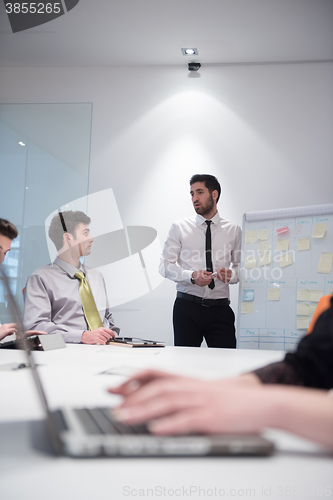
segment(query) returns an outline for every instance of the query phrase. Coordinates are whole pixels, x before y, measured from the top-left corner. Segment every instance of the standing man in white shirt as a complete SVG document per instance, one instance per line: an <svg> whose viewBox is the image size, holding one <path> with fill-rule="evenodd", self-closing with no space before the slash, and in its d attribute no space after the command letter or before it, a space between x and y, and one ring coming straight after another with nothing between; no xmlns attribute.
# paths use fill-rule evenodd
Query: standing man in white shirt
<svg viewBox="0 0 333 500"><path fill-rule="evenodd" d="M89 226L90 218L81 211L65 211L58 214L52 219L49 230L49 235L58 250L58 255L54 262L33 272L28 279L25 291L24 325L28 329L39 329L49 333L61 333L65 341L69 343L104 344L120 330L114 326L113 318L108 306L108 301L104 279L99 271L86 267L80 262L80 258L90 254L93 239L90 234Z"/></svg>
<svg viewBox="0 0 333 500"><path fill-rule="evenodd" d="M221 192L221 187L216 177L206 174L195 174L190 180L190 193L196 216L173 222L164 246L159 270L161 275L176 282L177 296L174 306L173 314L174 340L176 346L187 346L200 347L204 337L209 347L236 348L236 342L234 320L234 314L229 305L229 284L236 284L239 280L239 274L241 243L241 231L240 227L228 220L221 218L217 210L217 205Z"/></svg>

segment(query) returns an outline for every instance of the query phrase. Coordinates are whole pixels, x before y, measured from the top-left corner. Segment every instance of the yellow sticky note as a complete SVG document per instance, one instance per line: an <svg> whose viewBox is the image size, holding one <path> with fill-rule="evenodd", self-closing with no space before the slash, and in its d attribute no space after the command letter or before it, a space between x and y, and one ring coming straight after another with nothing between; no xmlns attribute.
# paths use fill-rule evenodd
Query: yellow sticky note
<svg viewBox="0 0 333 500"><path fill-rule="evenodd" d="M269 265L271 264L271 253L269 252L265 252L267 253L261 254L259 256L259 264L260 266Z"/></svg>
<svg viewBox="0 0 333 500"><path fill-rule="evenodd" d="M327 225L322 223L316 223L314 226L314 227L312 235L313 238L320 238L324 237L326 233Z"/></svg>
<svg viewBox="0 0 333 500"><path fill-rule="evenodd" d="M286 267L293 264L290 251L287 253L282 255L279 260L281 268L282 267Z"/></svg>
<svg viewBox="0 0 333 500"><path fill-rule="evenodd" d="M307 317L306 317L301 316L297 317L297 329L303 329L307 330L309 326L309 318Z"/></svg>
<svg viewBox="0 0 333 500"><path fill-rule="evenodd" d="M257 238L256 231L254 230L248 230L246 231L245 232L245 243L248 244L255 243L257 242Z"/></svg>
<svg viewBox="0 0 333 500"><path fill-rule="evenodd" d="M253 312L253 301L248 301L246 302L242 302L241 305L241 314L252 314Z"/></svg>
<svg viewBox="0 0 333 500"><path fill-rule="evenodd" d="M268 240L269 238L269 236L268 229L261 229L257 231L257 239L260 240Z"/></svg>
<svg viewBox="0 0 333 500"><path fill-rule="evenodd" d="M309 315L312 317L314 314L317 307L317 304L310 304L310 310Z"/></svg>
<svg viewBox="0 0 333 500"><path fill-rule="evenodd" d="M300 251L309 250L310 248L310 238L299 238L301 239L297 239L297 250Z"/></svg>
<svg viewBox="0 0 333 500"><path fill-rule="evenodd" d="M296 312L297 316L309 316L310 311L310 307L308 303L303 302L299 302L298 304L297 302L297 310Z"/></svg>
<svg viewBox="0 0 333 500"><path fill-rule="evenodd" d="M310 301L310 290L308 289L304 289L300 288L302 289L297 289L297 301Z"/></svg>
<svg viewBox="0 0 333 500"><path fill-rule="evenodd" d="M280 299L280 289L276 288L272 288L267 290L267 300L270 301L279 301Z"/></svg>
<svg viewBox="0 0 333 500"><path fill-rule="evenodd" d="M323 297L324 293L324 291L322 290L311 290L310 297L310 301L313 302L319 302L319 300Z"/></svg>
<svg viewBox="0 0 333 500"><path fill-rule="evenodd" d="M256 268L257 266L257 261L255 257L246 257L245 262L245 268L249 269Z"/></svg>
<svg viewBox="0 0 333 500"><path fill-rule="evenodd" d="M289 239L280 239L282 240L278 240L277 245L277 250L282 251L288 251L289 249Z"/></svg>
<svg viewBox="0 0 333 500"><path fill-rule="evenodd" d="M321 255L318 266L318 273L330 274L332 269L333 254L328 252L322 252Z"/></svg>
<svg viewBox="0 0 333 500"><path fill-rule="evenodd" d="M264 252L269 252L270 248L269 241L267 240L263 241L258 242L258 253L261 254L266 253Z"/></svg>

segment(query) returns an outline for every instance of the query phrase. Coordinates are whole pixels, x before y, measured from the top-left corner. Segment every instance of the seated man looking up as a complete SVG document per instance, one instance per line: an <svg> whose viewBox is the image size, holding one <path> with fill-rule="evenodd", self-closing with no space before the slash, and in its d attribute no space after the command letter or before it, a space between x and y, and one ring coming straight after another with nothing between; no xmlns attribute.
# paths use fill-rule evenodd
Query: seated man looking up
<svg viewBox="0 0 333 500"><path fill-rule="evenodd" d="M28 279L25 291L24 325L28 329L37 328L48 333L61 333L65 341L69 343L104 344L120 330L114 324L112 315L109 310L105 282L98 270L87 268L80 262L80 258L90 254L93 239L88 226L91 220L87 215L80 211L66 211L55 215L50 224L49 235L57 249L58 255L54 262L33 272Z"/></svg>

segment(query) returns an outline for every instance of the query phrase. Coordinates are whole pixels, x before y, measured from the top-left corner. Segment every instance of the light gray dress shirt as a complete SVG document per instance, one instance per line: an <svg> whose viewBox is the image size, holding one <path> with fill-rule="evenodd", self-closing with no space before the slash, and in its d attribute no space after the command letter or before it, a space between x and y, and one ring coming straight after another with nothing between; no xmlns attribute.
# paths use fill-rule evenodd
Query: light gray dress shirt
<svg viewBox="0 0 333 500"><path fill-rule="evenodd" d="M176 282L176 290L203 298L216 299L229 298L229 284L215 278L215 286L212 291L208 286L200 287L190 282L193 270L206 270L205 238L207 226L205 218L197 213L195 216L177 221L173 223L167 237L162 253L159 270L161 275ZM241 253L241 228L229 220L221 218L218 211L212 219L211 229L212 241L212 260L214 272L223 267L232 270L232 276L229 283L233 284L239 282L239 273Z"/></svg>
<svg viewBox="0 0 333 500"><path fill-rule="evenodd" d="M24 324L25 330L40 330L49 333L61 333L66 343L80 343L83 332L89 330L84 314L79 291L79 280L74 277L77 269L57 257L53 264L38 269L31 274L27 281L25 292ZM84 273L92 291L103 325L118 334L120 329L114 326L113 318L108 306L108 301L104 279L99 271L80 265L80 268Z"/></svg>

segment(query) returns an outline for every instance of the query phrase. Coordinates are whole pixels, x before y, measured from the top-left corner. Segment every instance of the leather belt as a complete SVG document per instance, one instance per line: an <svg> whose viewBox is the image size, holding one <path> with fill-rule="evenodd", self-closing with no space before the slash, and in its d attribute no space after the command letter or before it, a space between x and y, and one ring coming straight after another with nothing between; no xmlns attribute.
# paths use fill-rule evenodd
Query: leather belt
<svg viewBox="0 0 333 500"><path fill-rule="evenodd" d="M179 298L198 303L205 307L210 307L227 306L230 304L230 300L228 298L220 299L208 299L199 297L189 294L177 291L177 298Z"/></svg>

